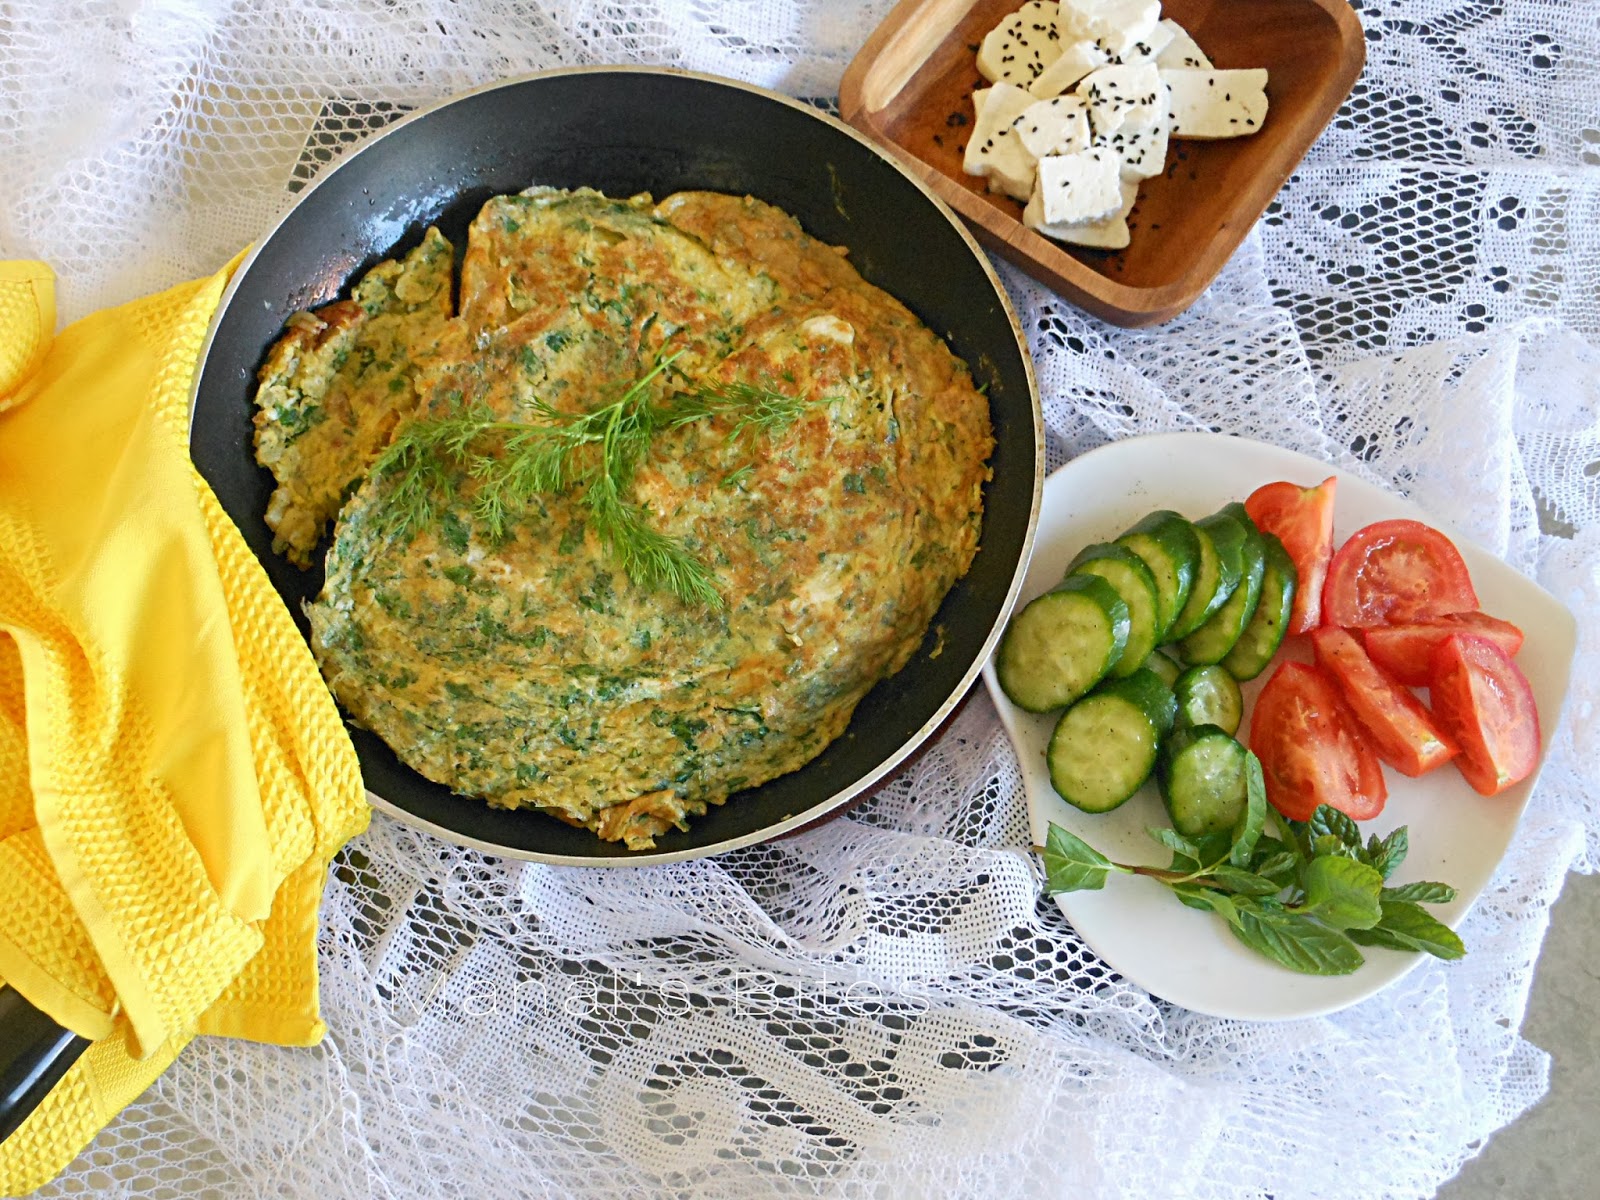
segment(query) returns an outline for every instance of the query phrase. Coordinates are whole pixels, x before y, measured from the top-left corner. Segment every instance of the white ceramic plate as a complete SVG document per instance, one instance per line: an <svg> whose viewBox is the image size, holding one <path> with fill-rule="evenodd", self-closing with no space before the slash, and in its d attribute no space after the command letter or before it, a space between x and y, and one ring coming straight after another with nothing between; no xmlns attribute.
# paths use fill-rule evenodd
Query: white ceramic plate
<svg viewBox="0 0 1600 1200"><path fill-rule="evenodd" d="M1339 476L1334 544L1375 520L1414 517L1449 533L1469 567L1483 610L1521 626L1527 638L1517 659L1536 695L1546 754L1560 717L1576 642L1576 623L1566 608L1536 584L1407 501L1301 454L1224 435L1184 433L1125 439L1080 457L1054 473L1045 483L1036 547L1019 603L1025 603L1059 583L1072 556L1087 543L1112 539L1153 509L1170 508L1197 519L1275 479L1311 486L1332 474ZM1365 999L1416 966L1423 956L1364 947L1365 965L1347 977L1313 977L1290 972L1239 944L1220 918L1182 906L1152 879L1113 874L1104 890L1071 893L1057 898L1073 927L1107 964L1156 996L1198 1012L1241 1019L1284 1019L1328 1013ZM1458 890L1455 901L1429 910L1455 927L1490 880L1509 843L1538 775L1495 797L1480 797L1450 764L1415 781L1384 767L1390 796L1383 812L1363 828L1383 835L1401 825L1409 826L1410 854L1392 883L1426 879L1449 883ZM1056 718L1026 713L1012 705L999 689L991 660L983 676L1021 761L1035 844L1043 844L1051 821L1069 830L1115 861L1165 866L1171 857L1147 836L1146 827L1168 823L1153 782L1111 814L1086 815L1061 800L1050 783L1044 755ZM1271 673L1271 668L1244 688L1246 733L1255 696ZM1279 653L1310 660L1305 638L1294 638Z"/></svg>

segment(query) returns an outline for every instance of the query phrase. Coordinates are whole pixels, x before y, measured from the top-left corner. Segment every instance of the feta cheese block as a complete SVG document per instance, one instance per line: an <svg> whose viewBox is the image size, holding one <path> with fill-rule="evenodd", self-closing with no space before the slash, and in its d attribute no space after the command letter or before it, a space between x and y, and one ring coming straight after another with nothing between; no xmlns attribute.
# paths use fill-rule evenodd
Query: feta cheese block
<svg viewBox="0 0 1600 1200"><path fill-rule="evenodd" d="M1075 93L1085 101L1093 134L1097 138L1107 137L1121 129L1142 130L1154 127L1167 114L1161 73L1152 63L1133 66L1108 66L1090 73L1079 82Z"/></svg>
<svg viewBox="0 0 1600 1200"><path fill-rule="evenodd" d="M1110 62L1114 65L1137 65L1143 63L1158 62L1161 55L1174 39L1177 26L1168 20L1159 23L1147 34L1121 53L1111 57Z"/></svg>
<svg viewBox="0 0 1600 1200"><path fill-rule="evenodd" d="M1030 228L1054 239L1088 247L1116 250L1126 248L1132 241L1127 219L1138 199L1138 182L1124 179L1121 184L1122 204L1116 212L1100 220L1074 223L1051 223L1044 220L1042 196L1037 187L1024 211L1024 223Z"/></svg>
<svg viewBox="0 0 1600 1200"><path fill-rule="evenodd" d="M1026 149L1037 158L1080 152L1089 148L1090 132L1085 105L1079 96L1059 96L1051 99L1036 101L1020 114L1012 124Z"/></svg>
<svg viewBox="0 0 1600 1200"><path fill-rule="evenodd" d="M1159 24L1159 29L1167 32L1169 36L1164 46L1158 51L1156 61L1159 68L1196 69L1210 70L1214 65L1187 31L1174 20L1165 17Z"/></svg>
<svg viewBox="0 0 1600 1200"><path fill-rule="evenodd" d="M1091 71L1110 63L1110 55L1094 41L1086 40L1072 43L1064 47L1060 55L1028 85L1030 92L1038 98L1050 98L1064 93Z"/></svg>
<svg viewBox="0 0 1600 1200"><path fill-rule="evenodd" d="M1136 181L1156 176L1165 169L1171 128L1163 102L1156 110L1157 116L1153 122L1141 128L1131 121L1102 138L1092 138L1091 147L1108 149L1117 155L1121 163L1121 174L1124 179Z"/></svg>
<svg viewBox="0 0 1600 1200"><path fill-rule="evenodd" d="M1059 5L1051 0L1030 0L988 33L982 41L977 57L977 67L984 78L994 83L1004 82L1026 87L1060 56L1063 44L1057 26Z"/></svg>
<svg viewBox="0 0 1600 1200"><path fill-rule="evenodd" d="M1036 156L1030 153L1013 127L1014 121L1035 102L1035 98L1023 88L1001 81L989 90L977 110L977 117L964 154L963 168L966 173L987 178L990 190L1003 192L1024 202L1033 188Z"/></svg>
<svg viewBox="0 0 1600 1200"><path fill-rule="evenodd" d="M1160 0L1062 0L1058 21L1062 34L1098 42L1110 55L1121 56L1150 34L1160 22Z"/></svg>
<svg viewBox="0 0 1600 1200"><path fill-rule="evenodd" d="M1171 116L1172 136L1207 140L1243 136L1255 133L1266 119L1268 104L1265 89L1269 73L1264 69L1219 70L1173 69L1161 71L1161 76L1170 90L1168 109Z"/></svg>
<svg viewBox="0 0 1600 1200"><path fill-rule="evenodd" d="M1042 219L1049 224L1067 224L1102 219L1120 208L1123 198L1120 174L1120 160L1109 152L1091 149L1077 154L1047 156L1038 161L1037 188Z"/></svg>

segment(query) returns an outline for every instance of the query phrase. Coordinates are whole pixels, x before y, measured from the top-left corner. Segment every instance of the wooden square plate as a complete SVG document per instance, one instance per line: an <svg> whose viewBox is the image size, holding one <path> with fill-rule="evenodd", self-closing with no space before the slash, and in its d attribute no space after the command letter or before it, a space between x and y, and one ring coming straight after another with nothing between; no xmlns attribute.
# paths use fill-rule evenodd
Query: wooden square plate
<svg viewBox="0 0 1600 1200"><path fill-rule="evenodd" d="M1218 68L1267 67L1270 110L1262 129L1256 136L1212 142L1173 140L1167 172L1143 183L1130 224L1133 242L1125 251L1109 252L1067 246L1045 238L1021 224L1022 204L986 191L986 180L963 173L962 155L974 115L971 92L986 84L976 69L976 49L986 33L1019 7L1022 0L902 0L866 42L841 81L840 106L843 118L899 156L972 226L979 240L1072 302L1113 324L1137 328L1165 321L1181 313L1203 293L1346 98L1364 64L1364 34L1346 0L1168 0L1162 12L1185 27Z"/></svg>

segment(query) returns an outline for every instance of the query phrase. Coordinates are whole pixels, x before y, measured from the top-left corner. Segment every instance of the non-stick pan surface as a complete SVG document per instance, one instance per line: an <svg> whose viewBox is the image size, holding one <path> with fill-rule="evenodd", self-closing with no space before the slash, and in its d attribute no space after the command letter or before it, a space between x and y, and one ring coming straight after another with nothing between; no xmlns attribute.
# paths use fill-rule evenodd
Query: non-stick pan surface
<svg viewBox="0 0 1600 1200"><path fill-rule="evenodd" d="M415 246L430 222L461 248L469 221L488 197L538 184L594 187L616 196L700 188L752 195L794 214L810 234L848 249L862 276L899 298L969 363L990 401L996 440L980 547L970 573L949 593L916 657L865 697L846 733L803 769L736 796L679 832L659 837L657 851L632 854L535 811L501 811L421 778L372 733L352 728L366 784L383 808L452 840L519 857L592 864L659 862L705 855L776 836L841 810L888 777L935 732L975 680L1022 581L1037 514L1043 455L1038 400L1024 340L990 264L951 213L908 174L844 125L794 101L744 85L659 69L597 68L545 73L471 92L399 123L355 152L306 192L238 272L215 320L196 387L191 454L305 631L302 604L321 588L321 571L302 572L274 553L263 515L274 483L253 459L252 422L256 370L292 312L335 299L370 265Z"/></svg>

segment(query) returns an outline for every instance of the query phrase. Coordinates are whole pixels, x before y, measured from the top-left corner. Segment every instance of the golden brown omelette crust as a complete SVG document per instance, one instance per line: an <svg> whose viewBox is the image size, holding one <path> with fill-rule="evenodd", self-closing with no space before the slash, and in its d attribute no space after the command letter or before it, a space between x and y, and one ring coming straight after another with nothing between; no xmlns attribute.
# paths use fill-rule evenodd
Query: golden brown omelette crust
<svg viewBox="0 0 1600 1200"><path fill-rule="evenodd" d="M255 441L257 460L273 472L278 482L265 518L275 534L274 548L304 568L351 487L388 443L398 422L413 415L417 401L415 380L421 367L439 355L459 352L443 345L451 331L451 245L432 227L421 244L400 262L388 261L373 268L356 287L353 297L292 318L287 333L272 347L259 374Z"/></svg>
<svg viewBox="0 0 1600 1200"><path fill-rule="evenodd" d="M913 655L949 586L969 567L977 542L991 436L987 406L962 363L897 301L863 281L840 252L808 238L789 215L753 199L701 192L628 200L540 190L489 201L471 227L462 273L460 313L412 375L418 412L447 413L474 406L526 420L534 397L564 411L586 411L614 397L666 348L687 379L758 383L808 400L799 420L770 438L730 438L731 418L705 419L657 436L633 483L651 526L679 539L709 567L726 607L718 612L635 586L585 522L580 493L544 495L503 544L473 523L469 478L444 518L402 543L385 531L386 481L367 476L341 512L323 594L310 609L314 650L340 702L421 774L500 806L535 806L635 849L737 791L800 767L842 731L861 696Z"/></svg>

